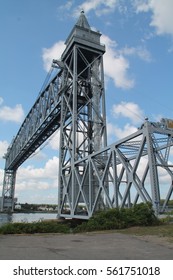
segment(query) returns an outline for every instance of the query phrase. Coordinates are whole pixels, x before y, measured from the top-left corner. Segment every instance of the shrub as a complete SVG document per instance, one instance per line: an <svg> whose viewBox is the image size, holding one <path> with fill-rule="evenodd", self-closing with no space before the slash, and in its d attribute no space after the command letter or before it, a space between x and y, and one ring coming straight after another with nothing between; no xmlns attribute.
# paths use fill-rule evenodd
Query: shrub
<svg viewBox="0 0 173 280"><path fill-rule="evenodd" d="M159 221L155 215L153 210L152 208L152 204L150 203L139 203L141 204L137 204L133 207L133 211L135 219L135 225L144 226L155 225L159 223Z"/></svg>
<svg viewBox="0 0 173 280"><path fill-rule="evenodd" d="M47 222L41 221L43 222L24 223L12 223L6 224L1 227L0 228L0 233L3 234L20 234L24 233L28 234L37 233L68 233L70 230L69 226L65 224L58 223L57 221L45 221Z"/></svg>
<svg viewBox="0 0 173 280"><path fill-rule="evenodd" d="M90 231L101 230L120 229L129 227L134 226L149 226L159 224L159 221L155 215L151 205L149 204L142 203L130 208L123 208L121 209L117 208L106 210L100 211L98 212L86 222L76 227L74 231L75 232Z"/></svg>

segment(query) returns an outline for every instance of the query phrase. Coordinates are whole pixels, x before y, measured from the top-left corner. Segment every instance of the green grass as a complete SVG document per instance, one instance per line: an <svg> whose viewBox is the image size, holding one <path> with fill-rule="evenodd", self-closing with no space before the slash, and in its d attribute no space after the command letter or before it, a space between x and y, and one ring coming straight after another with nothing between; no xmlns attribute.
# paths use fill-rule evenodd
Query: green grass
<svg viewBox="0 0 173 280"><path fill-rule="evenodd" d="M162 224L158 226L139 227L134 227L118 230L115 231L117 232L127 234L129 234L139 236L153 236L162 237L166 238L169 242L173 242L173 224Z"/></svg>

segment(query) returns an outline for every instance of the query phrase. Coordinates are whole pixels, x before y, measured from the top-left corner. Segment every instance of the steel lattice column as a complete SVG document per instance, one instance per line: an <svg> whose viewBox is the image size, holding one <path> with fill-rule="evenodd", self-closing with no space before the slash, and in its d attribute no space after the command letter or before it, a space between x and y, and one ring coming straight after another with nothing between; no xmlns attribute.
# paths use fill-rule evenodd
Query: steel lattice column
<svg viewBox="0 0 173 280"><path fill-rule="evenodd" d="M3 186L2 199L1 210L9 211L7 210L13 211L14 207L14 195L15 187L16 175L16 171L14 170L5 170Z"/></svg>
<svg viewBox="0 0 173 280"><path fill-rule="evenodd" d="M84 203L87 210L86 213L87 218L90 214L90 205L97 195L98 187L99 183L94 174L94 170L91 175L87 164L78 162L82 159L86 158L91 154L99 150L107 145L106 122L104 81L103 64L103 55L105 51L104 46L100 44L100 38L101 34L91 30L83 12L71 33L66 42L66 49L63 54L61 59L64 65L63 74L63 86L64 90L61 97L61 108L60 149L59 188L59 215L62 216L70 215L72 217L79 216L79 207L80 203ZM85 181L81 189L81 182L83 178L85 174ZM98 164L101 165L101 157Z"/></svg>
<svg viewBox="0 0 173 280"><path fill-rule="evenodd" d="M152 200L153 207L156 214L160 213L159 212L160 202L160 195L159 184L157 167L156 160L156 153L154 149L154 146L152 137L153 129L151 125L147 120L144 125L144 133L146 136L146 140L148 152L149 167L150 175L151 186Z"/></svg>

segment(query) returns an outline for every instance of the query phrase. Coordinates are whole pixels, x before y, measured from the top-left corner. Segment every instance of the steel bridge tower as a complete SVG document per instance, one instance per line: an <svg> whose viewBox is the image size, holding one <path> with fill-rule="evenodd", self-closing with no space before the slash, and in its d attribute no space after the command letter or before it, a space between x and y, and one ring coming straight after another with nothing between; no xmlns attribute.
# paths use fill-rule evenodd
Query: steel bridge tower
<svg viewBox="0 0 173 280"><path fill-rule="evenodd" d="M134 133L107 147L106 117L103 60L105 48L100 42L100 32L92 31L83 11L80 16L65 43L66 47L60 60L53 60L53 69L58 69L41 91L8 149L5 157L6 161L5 166L2 196L1 211L9 210L13 211L14 203L16 173L19 166L58 129L60 130L59 164L58 185L58 211L59 217L65 217L87 219L91 217L96 210L117 207L131 207L139 202L151 202L156 214L164 212L173 193L173 166L171 157L173 144L173 120L163 119L159 122L150 122L146 119L140 128ZM166 182L162 179L166 177Z"/></svg>
<svg viewBox="0 0 173 280"><path fill-rule="evenodd" d="M61 114L60 137L60 157L59 180L59 199L58 203L60 216L64 216L68 215L76 217L81 214L81 210L82 204L85 209L82 215L90 216L94 209L102 207L102 197L99 196L96 203L96 196L98 196L98 185L95 177L84 162L81 163L81 159L85 159L93 153L98 151L107 145L106 122L104 81L103 62L103 55L105 51L105 47L100 42L101 33L91 30L83 11L79 18L66 41L66 48L62 56L61 60L63 64L63 75L62 86L64 89L61 98ZM101 157L98 163L100 166L104 159ZM92 183L88 180L92 176Z"/></svg>

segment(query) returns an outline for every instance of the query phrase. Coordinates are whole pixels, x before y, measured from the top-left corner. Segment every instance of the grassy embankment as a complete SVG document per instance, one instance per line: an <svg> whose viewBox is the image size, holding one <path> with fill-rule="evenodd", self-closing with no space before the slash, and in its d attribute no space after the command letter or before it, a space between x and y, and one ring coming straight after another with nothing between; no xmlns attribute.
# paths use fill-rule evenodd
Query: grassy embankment
<svg viewBox="0 0 173 280"><path fill-rule="evenodd" d="M104 211L97 212L94 216L87 221L80 221L80 224L74 220L66 220L61 222L56 220L52 221L44 221L29 223L11 223L4 225L0 228L0 234L23 234L46 233L76 233L96 231L114 230L119 231L126 233L140 235L149 235L166 236L173 241L173 224L169 223L169 219L160 220L156 218L150 204L141 203L129 209L111 209Z"/></svg>

